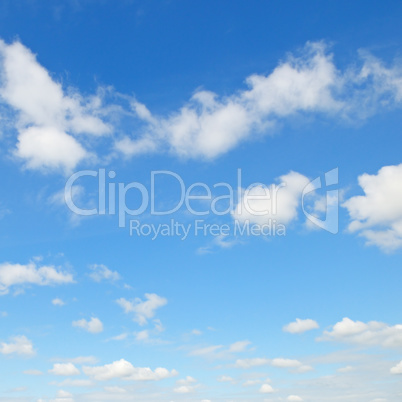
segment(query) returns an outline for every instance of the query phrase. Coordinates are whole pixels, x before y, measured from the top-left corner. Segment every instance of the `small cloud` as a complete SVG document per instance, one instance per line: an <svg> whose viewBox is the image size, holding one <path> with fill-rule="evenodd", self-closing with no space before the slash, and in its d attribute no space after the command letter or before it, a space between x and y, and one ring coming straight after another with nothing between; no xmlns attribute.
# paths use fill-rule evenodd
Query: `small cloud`
<svg viewBox="0 0 402 402"><path fill-rule="evenodd" d="M402 361L400 362L396 365L390 369L390 373L393 374L402 374Z"/></svg>
<svg viewBox="0 0 402 402"><path fill-rule="evenodd" d="M355 369L351 366L345 366L347 367L342 367L338 369L337 368L337 372L342 373L347 373L352 371Z"/></svg>
<svg viewBox="0 0 402 402"><path fill-rule="evenodd" d="M195 392L195 390L201 385L197 384L197 380L190 376L188 376L184 379L181 379L176 382L176 384L179 385L172 390L176 393L183 394L187 394Z"/></svg>
<svg viewBox="0 0 402 402"><path fill-rule="evenodd" d="M263 386L262 384L259 390L260 393L273 393L274 391L274 390L271 385L267 384L263 384Z"/></svg>
<svg viewBox="0 0 402 402"><path fill-rule="evenodd" d="M220 376L217 379L218 382L226 382L235 383L234 379L232 377L224 375Z"/></svg>
<svg viewBox="0 0 402 402"><path fill-rule="evenodd" d="M144 341L149 339L149 332L148 330L144 330L135 334L136 340L139 341Z"/></svg>
<svg viewBox="0 0 402 402"><path fill-rule="evenodd" d="M122 334L115 336L109 339L116 341L121 341L127 339L128 335L128 333L122 333Z"/></svg>
<svg viewBox="0 0 402 402"><path fill-rule="evenodd" d="M20 335L10 338L10 343L2 342L0 344L0 353L6 355L11 355L13 354L29 356L33 356L35 353L32 342L25 336Z"/></svg>
<svg viewBox="0 0 402 402"><path fill-rule="evenodd" d="M57 363L53 365L53 368L48 371L51 374L59 376L70 376L79 375L80 373L79 369L72 363Z"/></svg>
<svg viewBox="0 0 402 402"><path fill-rule="evenodd" d="M112 281L116 281L120 279L122 279L121 278L120 274L116 271L112 271L106 266L102 264L94 264L90 266L90 270L93 271L88 275L96 282L100 282L103 280Z"/></svg>
<svg viewBox="0 0 402 402"><path fill-rule="evenodd" d="M120 378L125 380L140 381L157 381L178 375L178 373L175 369L170 371L165 368L156 368L154 371L147 367L135 367L129 362L123 359L101 366L92 366L94 367L85 366L82 368L85 374L97 381L105 381L116 378Z"/></svg>
<svg viewBox="0 0 402 402"><path fill-rule="evenodd" d="M31 262L25 265L20 264L6 263L0 264L0 295L4 295L9 293L9 289L14 286L18 286L20 287L28 285L48 286L74 283L73 275L53 266L42 266L38 267L35 262Z"/></svg>
<svg viewBox="0 0 402 402"><path fill-rule="evenodd" d="M292 322L283 327L283 331L288 332L294 334L298 334L303 333L310 330L319 328L319 326L317 322L311 319L301 319L297 318L295 322Z"/></svg>
<svg viewBox="0 0 402 402"><path fill-rule="evenodd" d="M137 297L134 301L130 301L124 298L121 298L116 301L123 309L125 313L134 313L134 321L141 325L145 325L148 321L150 319L154 317L157 309L166 305L168 300L155 294L151 294L147 293L145 296L146 300L144 301L138 298Z"/></svg>
<svg viewBox="0 0 402 402"><path fill-rule="evenodd" d="M65 304L65 303L62 299L58 298L56 298L52 300L52 304L55 306L64 306Z"/></svg>
<svg viewBox="0 0 402 402"><path fill-rule="evenodd" d="M229 346L229 353L237 353L245 351L247 348L247 346L251 344L251 342L247 340L243 340L245 341L239 341L234 343Z"/></svg>
<svg viewBox="0 0 402 402"><path fill-rule="evenodd" d="M101 321L97 318L93 317L88 321L84 319L83 319L75 321L72 322L73 327L78 327L82 328L88 332L95 334L95 333L99 333L103 331L103 325Z"/></svg>
<svg viewBox="0 0 402 402"><path fill-rule="evenodd" d="M57 394L58 399L59 397L60 399L61 397L63 402L66 400L64 398L71 398L73 396L70 392L62 390L59 390Z"/></svg>

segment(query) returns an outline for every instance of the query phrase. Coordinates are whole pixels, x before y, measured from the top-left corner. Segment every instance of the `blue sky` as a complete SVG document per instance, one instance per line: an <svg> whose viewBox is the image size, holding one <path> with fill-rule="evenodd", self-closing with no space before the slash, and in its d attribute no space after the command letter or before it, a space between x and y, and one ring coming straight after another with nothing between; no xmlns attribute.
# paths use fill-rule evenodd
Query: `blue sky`
<svg viewBox="0 0 402 402"><path fill-rule="evenodd" d="M395 402L402 398L402 322L401 311L402 185L401 128L402 83L400 3L291 1L249 1L69 1L3 0L0 5L0 165L3 173L0 200L0 401L70 402L75 401L314 401ZM158 211L176 211L158 215L152 212L151 201ZM105 199L105 214L98 199Z"/></svg>

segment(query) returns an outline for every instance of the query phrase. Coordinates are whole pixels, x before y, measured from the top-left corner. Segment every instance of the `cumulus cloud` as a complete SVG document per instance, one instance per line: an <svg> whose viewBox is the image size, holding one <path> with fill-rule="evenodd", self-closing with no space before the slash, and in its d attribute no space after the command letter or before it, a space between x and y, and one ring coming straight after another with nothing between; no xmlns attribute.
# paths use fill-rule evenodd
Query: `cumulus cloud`
<svg viewBox="0 0 402 402"><path fill-rule="evenodd" d="M157 295L148 293L145 296L145 301L141 300L140 298L136 298L134 301L130 301L124 298L121 298L116 301L123 309L125 313L134 313L134 319L137 323L141 325L145 325L148 321L150 319L154 317L157 309L166 305L167 303L167 299Z"/></svg>
<svg viewBox="0 0 402 402"><path fill-rule="evenodd" d="M381 167L377 174L370 175L366 173L358 177L358 181L360 186L364 192L364 195L354 196L342 204L348 210L351 220L349 227L349 231L357 233L366 239L367 244L375 245L386 251L391 251L402 247L402 164L398 165Z"/></svg>
<svg viewBox="0 0 402 402"><path fill-rule="evenodd" d="M268 186L262 185L254 185L243 192L241 199L232 214L233 219L243 222L247 221L260 225L268 224L274 220L278 223L286 224L297 218L298 208L301 202L302 194L303 190L309 182L308 178L301 174L296 172L291 172L278 178L279 184L273 184Z"/></svg>
<svg viewBox="0 0 402 402"><path fill-rule="evenodd" d="M181 394L186 394L195 392L195 390L201 385L197 384L197 380L190 376L188 376L184 379L182 379L175 381L178 386L173 389L173 392Z"/></svg>
<svg viewBox="0 0 402 402"><path fill-rule="evenodd" d="M273 393L274 391L273 387L269 384L262 384L259 390L260 393Z"/></svg>
<svg viewBox="0 0 402 402"><path fill-rule="evenodd" d="M366 323L359 321L354 321L346 317L343 320L337 323L328 331L324 331L323 336L318 340L326 340L351 343L368 346L380 346L388 348L396 348L402 346L402 325L399 324L391 326L383 322L371 321Z"/></svg>
<svg viewBox="0 0 402 402"><path fill-rule="evenodd" d="M115 281L119 280L121 278L120 275L117 271L113 271L111 270L106 266L102 264L94 264L90 266L90 270L93 271L88 275L96 282L101 282L102 280Z"/></svg>
<svg viewBox="0 0 402 402"><path fill-rule="evenodd" d="M156 381L171 377L178 375L178 373L175 369L170 371L165 368L156 368L154 371L146 367L135 367L129 362L123 359L103 366L97 366L93 367L85 366L82 369L85 374L98 381L105 381L116 378L120 378L125 380L138 381Z"/></svg>
<svg viewBox="0 0 402 402"><path fill-rule="evenodd" d="M294 395L290 395L287 397L287 401L296 402L302 402L303 400L300 396Z"/></svg>
<svg viewBox="0 0 402 402"><path fill-rule="evenodd" d="M100 89L96 95L84 97L77 90L63 88L37 60L35 55L18 41L10 44L0 41L0 104L17 112L15 126L17 133L16 155L24 160L28 168L35 169L57 168L68 171L76 167L79 163L102 156L110 160L121 155L129 157L156 152L169 152L180 157L212 159L229 151L244 141L258 139L270 132L285 120L297 115L321 115L348 119L365 118L379 109L398 105L402 100L402 69L396 64L389 68L369 53L360 52L358 67L347 68L343 71L338 70L325 42L308 42L303 49L294 55L290 55L268 74L253 74L245 79L246 86L230 95L224 96L205 90L197 90L182 107L164 116L154 115L147 106L127 95L114 96L113 90ZM104 135L107 147L95 149L99 143L92 137ZM116 98L125 99L124 104L117 103ZM122 119L126 122L124 127L120 127ZM105 95L112 92L111 100ZM107 155L95 155L106 151ZM354 59L352 65L357 65Z"/></svg>
<svg viewBox="0 0 402 402"><path fill-rule="evenodd" d="M95 334L103 331L103 324L100 319L93 317L90 320L82 319L75 321L72 322L73 327L78 327L82 328L88 332Z"/></svg>
<svg viewBox="0 0 402 402"><path fill-rule="evenodd" d="M400 362L396 365L390 369L390 373L393 374L402 374L402 361Z"/></svg>
<svg viewBox="0 0 402 402"><path fill-rule="evenodd" d="M80 373L79 369L72 363L58 363L54 364L52 370L51 368L48 373L60 376L70 376L79 375Z"/></svg>
<svg viewBox="0 0 402 402"><path fill-rule="evenodd" d="M32 342L25 336L21 335L12 337L8 343L4 342L0 342L0 353L6 355L14 355L12 354L27 356L33 356L35 353Z"/></svg>
<svg viewBox="0 0 402 402"><path fill-rule="evenodd" d="M296 321L288 324L283 327L283 331L288 332L294 334L298 334L303 333L310 330L319 328L319 326L317 322L311 319L302 319L296 318Z"/></svg>
<svg viewBox="0 0 402 402"><path fill-rule="evenodd" d="M220 97L213 92L202 90L195 93L187 104L167 118L158 118L152 115L144 105L136 103L138 116L148 123L147 134L141 138L132 140L132 152L136 152L143 141L148 140L162 147L166 142L172 152L184 157L194 157L213 158L232 149L239 143L250 138L257 138L275 124L276 119L300 112L334 112L342 109L342 103L333 98L332 91L338 84L338 74L332 60L332 56L327 54L324 43L308 43L300 58L291 58L277 67L271 74L265 75L254 74L246 79L247 88L230 96ZM138 109L147 110L147 113L138 113ZM126 147L126 153L130 153L130 149ZM125 140L127 145L128 140L126 136Z"/></svg>
<svg viewBox="0 0 402 402"><path fill-rule="evenodd" d="M72 274L63 271L53 266L44 266L38 267L33 261L25 265L19 264L6 263L0 264L0 295L4 295L8 293L10 288L14 286L35 285L44 286L65 284L74 282Z"/></svg>
<svg viewBox="0 0 402 402"><path fill-rule="evenodd" d="M27 168L34 169L50 168L51 169L63 169L69 172L82 160L88 156L88 154L75 138L63 132L52 127L30 127L25 130L21 131L18 137L18 141L15 152L15 155L25 160Z"/></svg>
<svg viewBox="0 0 402 402"><path fill-rule="evenodd" d="M15 154L26 161L27 167L32 169L53 168L60 168L68 171L90 155L73 135L80 134L102 135L110 132L110 127L99 118L100 99L95 96L85 99L77 92L70 89L68 93L62 87L61 83L54 81L46 69L39 64L34 54L19 42L8 44L0 40L0 100L18 112L18 118L16 125L18 132L18 142Z"/></svg>

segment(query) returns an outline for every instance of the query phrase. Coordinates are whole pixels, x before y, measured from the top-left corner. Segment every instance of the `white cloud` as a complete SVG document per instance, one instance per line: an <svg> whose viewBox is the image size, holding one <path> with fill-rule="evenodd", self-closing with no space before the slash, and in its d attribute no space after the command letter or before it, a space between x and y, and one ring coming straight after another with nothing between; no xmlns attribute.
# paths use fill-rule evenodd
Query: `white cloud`
<svg viewBox="0 0 402 402"><path fill-rule="evenodd" d="M173 389L173 392L181 394L186 394L195 392L195 391L200 385L195 383L198 382L193 377L189 376L188 375L185 379L181 379L176 381L176 383L178 386Z"/></svg>
<svg viewBox="0 0 402 402"><path fill-rule="evenodd" d="M103 366L90 367L88 366L83 366L83 372L87 375L98 381L106 381L115 378L120 378L125 380L140 381L156 381L171 377L178 375L177 370L172 370L170 371L164 368L157 368L153 371L149 368L139 368L135 367L129 362L123 359Z"/></svg>
<svg viewBox="0 0 402 402"><path fill-rule="evenodd" d="M285 368L294 369L292 370L299 373L303 373L314 370L311 366L302 364L300 361L293 359L276 358L271 361L271 366L281 368Z"/></svg>
<svg viewBox="0 0 402 402"><path fill-rule="evenodd" d="M105 134L110 130L101 120L87 113L99 100L95 99L85 100L77 93L65 95L61 85L53 80L45 68L38 63L34 54L19 42L15 42L9 45L0 40L0 53L2 57L2 87L0 93L2 98L21 113L21 120L25 123L45 127L56 127L62 129L67 129L77 133Z"/></svg>
<svg viewBox="0 0 402 402"><path fill-rule="evenodd" d="M261 383L263 381L260 379L252 379L248 380L245 380L247 381L243 382L242 386L245 387L253 386Z"/></svg>
<svg viewBox="0 0 402 402"><path fill-rule="evenodd" d="M287 397L287 401L296 402L302 402L303 400L300 396L294 395L290 395Z"/></svg>
<svg viewBox="0 0 402 402"><path fill-rule="evenodd" d="M37 267L35 263L31 262L25 265L8 263L7 262L0 264L0 295L7 294L11 286L20 286L32 284L43 286L56 285L70 283L74 282L72 274L60 270L52 266L47 266Z"/></svg>
<svg viewBox="0 0 402 402"><path fill-rule="evenodd" d="M234 379L232 377L224 375L220 376L217 379L218 382L226 382L235 383Z"/></svg>
<svg viewBox="0 0 402 402"><path fill-rule="evenodd" d="M60 169L64 170L68 173L81 161L89 156L87 152L78 142L75 138L62 131L56 129L52 127L30 127L20 132L15 155L25 160L27 169Z"/></svg>
<svg viewBox="0 0 402 402"><path fill-rule="evenodd" d="M38 63L34 54L19 42L15 42L9 45L0 40L0 51L1 61L0 70L1 76L0 99L19 113L16 125L19 132L16 155L26 160L28 168L36 169L49 168L61 168L68 171L72 169L82 160L90 155L72 134L84 134L100 135L110 133L110 128L98 116L100 105L100 98L96 96L86 99L70 89L67 95L61 85L53 80L47 70Z"/></svg>
<svg viewBox="0 0 402 402"><path fill-rule="evenodd" d="M18 143L16 154L24 159L28 168L36 169L59 168L68 171L92 157L96 160L96 148L98 143L91 138L103 134L109 146L98 148L97 152L107 152L105 159L110 160L121 154L128 156L157 152L169 152L181 157L211 159L229 151L244 141L256 139L271 132L283 121L297 115L310 115L324 114L331 117L351 119L364 118L379 110L402 102L402 73L398 64L387 69L380 60L362 51L360 67L348 68L343 71L338 70L324 42L310 42L296 55L290 55L268 74L253 74L245 79L246 87L236 91L231 95L223 96L204 90L197 90L186 104L165 116L154 116L147 106L124 94L118 97L127 104L116 104L115 97L108 101L107 94L116 95L111 89L101 88L95 96L85 97L71 88L65 89L60 83L53 79L47 70L38 63L34 54L19 42L10 44L0 41L0 99L1 105L19 112L14 125L18 132ZM120 125L122 120L132 122L122 129Z"/></svg>
<svg viewBox="0 0 402 402"><path fill-rule="evenodd" d="M190 376L185 377L187 378L177 380L176 383L178 385L184 385L193 384L197 382L198 381L194 378Z"/></svg>
<svg viewBox="0 0 402 402"><path fill-rule="evenodd" d="M0 344L0 353L6 355L10 355L15 354L20 355L31 356L35 354L32 342L25 336L21 335L10 338L10 343L2 342Z"/></svg>
<svg viewBox="0 0 402 402"><path fill-rule="evenodd" d="M127 313L134 313L134 320L141 325L145 325L149 319L154 317L158 308L162 307L167 304L167 299L161 297L156 294L151 294L147 293L145 296L146 300L144 301L138 298L133 301L126 300L125 298L121 298L116 301L123 309Z"/></svg>
<svg viewBox="0 0 402 402"><path fill-rule="evenodd" d="M278 185L273 184L268 186L256 185L244 191L241 199L232 214L233 219L243 222L247 221L261 225L268 224L274 220L278 223L286 224L297 218L298 208L301 202L302 191L309 182L308 178L296 172L291 172L280 177Z"/></svg>
<svg viewBox="0 0 402 402"><path fill-rule="evenodd" d="M52 304L56 306L64 306L65 304L65 303L62 299L58 298L56 298L52 300Z"/></svg>
<svg viewBox="0 0 402 402"><path fill-rule="evenodd" d="M349 227L350 232L356 232L366 239L367 244L375 245L386 251L391 251L396 249L402 247L402 188L400 184L402 181L402 164L398 165L382 167L375 176L366 173L358 177L359 186L364 190L364 195L354 196L342 204L348 210L351 220Z"/></svg>
<svg viewBox="0 0 402 402"><path fill-rule="evenodd" d="M190 356L205 356L209 357L213 355L219 350L223 348L223 345L210 345L212 346L201 347L203 348L198 348L190 352Z"/></svg>
<svg viewBox="0 0 402 402"><path fill-rule="evenodd" d="M382 346L388 348L402 347L402 325L399 324L392 326L382 322L372 321L366 323L359 321L354 321L346 317L343 320L335 324L330 331L324 331L323 336L318 340L327 340L351 343L369 346Z"/></svg>
<svg viewBox="0 0 402 402"><path fill-rule="evenodd" d="M127 339L128 335L128 333L122 333L120 334L115 336L111 338L111 340L120 341Z"/></svg>
<svg viewBox="0 0 402 402"><path fill-rule="evenodd" d="M107 392L118 394L123 394L127 393L127 390L124 388L116 386L107 386L109 387L104 387L104 390Z"/></svg>
<svg viewBox="0 0 402 402"><path fill-rule="evenodd" d="M132 153L137 152L143 141L153 142L159 148L167 143L173 153L186 157L196 157L213 158L232 149L239 143L250 138L257 137L275 124L276 119L300 112L336 112L342 108L342 103L333 99L332 89L338 85L338 75L332 61L332 56L325 54L325 46L321 43L307 44L301 58L291 58L280 65L269 75L253 75L247 78L248 89L220 99L217 94L204 90L196 92L187 104L167 118L154 118L147 109L146 114L137 112L139 117L148 123L147 134L140 139L132 140ZM126 137L126 153L130 152ZM146 107L141 104L141 110Z"/></svg>
<svg viewBox="0 0 402 402"><path fill-rule="evenodd" d="M195 386L187 385L181 385L183 386L176 387L172 390L176 393L182 394L186 394L191 393L195 391Z"/></svg>
<svg viewBox="0 0 402 402"><path fill-rule="evenodd" d="M302 365L298 360L290 359L278 358L276 358L271 361L271 365L275 367L284 368L293 368L298 367Z"/></svg>
<svg viewBox="0 0 402 402"><path fill-rule="evenodd" d="M80 327L87 331L87 332L94 333L99 333L103 331L103 325L101 321L97 318L93 317L88 321L84 319L73 321L72 325L75 327Z"/></svg>
<svg viewBox="0 0 402 402"><path fill-rule="evenodd" d="M108 267L102 264L94 264L90 266L91 271L93 271L88 275L96 282L100 282L103 280L116 281L120 279L121 278L118 272L110 270Z"/></svg>
<svg viewBox="0 0 402 402"><path fill-rule="evenodd" d="M390 373L393 374L402 374L402 361L400 362L396 365L390 369Z"/></svg>
<svg viewBox="0 0 402 402"><path fill-rule="evenodd" d="M62 390L59 390L57 394L57 397L60 398L71 398L73 396L70 392Z"/></svg>
<svg viewBox="0 0 402 402"><path fill-rule="evenodd" d="M273 387L271 385L267 384L262 384L259 390L260 393L273 393L274 391Z"/></svg>
<svg viewBox="0 0 402 402"><path fill-rule="evenodd" d="M246 351L251 342L247 340L238 341L231 344L227 346L223 345L213 345L202 347L198 347L192 350L189 354L191 356L196 356L203 357L209 359L227 359L232 357L236 353L240 353Z"/></svg>
<svg viewBox="0 0 402 402"><path fill-rule="evenodd" d="M229 348L228 352L231 353L237 353L245 351L247 348L251 343L250 341L246 340L242 341L239 341L234 343L229 346Z"/></svg>
<svg viewBox="0 0 402 402"><path fill-rule="evenodd" d="M347 373L352 371L355 369L351 366L344 366L346 367L342 367L338 369L337 368L337 372L342 373Z"/></svg>
<svg viewBox="0 0 402 402"><path fill-rule="evenodd" d="M142 330L144 331L137 332L135 335L136 340L139 341L144 341L149 339L149 331L147 330Z"/></svg>
<svg viewBox="0 0 402 402"><path fill-rule="evenodd" d="M288 324L283 327L283 331L295 334L303 333L310 330L319 328L319 326L317 322L311 319L302 319L296 318L296 321Z"/></svg>
<svg viewBox="0 0 402 402"><path fill-rule="evenodd" d="M80 373L79 369L73 364L71 363L57 363L55 364L54 364L52 369L49 370L49 373L54 375L63 376L70 376L79 375Z"/></svg>
<svg viewBox="0 0 402 402"><path fill-rule="evenodd" d="M236 360L235 367L247 369L249 368L267 365L270 364L271 360L266 358L249 358L245 359L240 359Z"/></svg>

